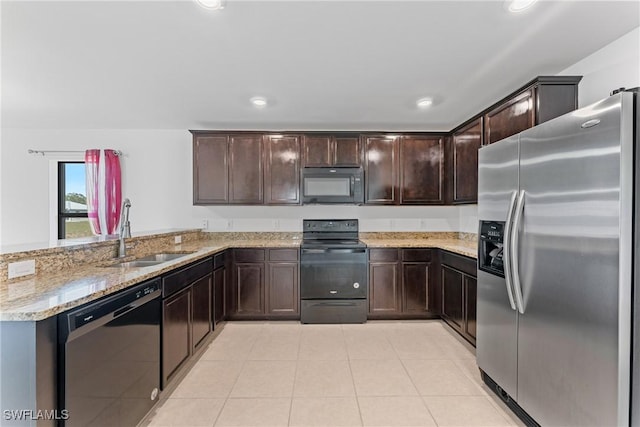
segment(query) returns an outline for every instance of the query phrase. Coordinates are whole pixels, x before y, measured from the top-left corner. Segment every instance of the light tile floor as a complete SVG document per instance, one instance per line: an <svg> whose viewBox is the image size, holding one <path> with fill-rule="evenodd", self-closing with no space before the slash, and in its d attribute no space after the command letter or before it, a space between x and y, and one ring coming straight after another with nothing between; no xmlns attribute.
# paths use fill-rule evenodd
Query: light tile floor
<svg viewBox="0 0 640 427"><path fill-rule="evenodd" d="M292 322L230 322L210 345L201 358L168 398L152 413L145 424L149 426L457 426L519 426L523 425L482 382L475 362L474 349L440 321L408 321L404 322L370 322L360 325L303 325Z"/></svg>

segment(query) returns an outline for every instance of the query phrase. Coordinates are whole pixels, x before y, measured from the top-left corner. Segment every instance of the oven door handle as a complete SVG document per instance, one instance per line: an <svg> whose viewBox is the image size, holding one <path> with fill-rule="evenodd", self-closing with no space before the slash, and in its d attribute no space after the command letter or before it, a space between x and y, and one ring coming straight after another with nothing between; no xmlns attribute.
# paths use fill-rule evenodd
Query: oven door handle
<svg viewBox="0 0 640 427"><path fill-rule="evenodd" d="M302 249L302 253L318 253L316 254L325 253L364 253L366 252L366 248L359 248L339 249L327 248L325 249Z"/></svg>

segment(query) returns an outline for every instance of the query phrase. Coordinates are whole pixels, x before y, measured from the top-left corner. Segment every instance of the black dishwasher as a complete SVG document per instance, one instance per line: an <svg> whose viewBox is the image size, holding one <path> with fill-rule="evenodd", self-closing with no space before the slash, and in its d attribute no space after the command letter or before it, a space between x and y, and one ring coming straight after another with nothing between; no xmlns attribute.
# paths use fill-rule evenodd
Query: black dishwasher
<svg viewBox="0 0 640 427"><path fill-rule="evenodd" d="M160 383L160 279L155 279L59 315L60 372L59 407L68 411L68 418L63 426L136 426L155 403Z"/></svg>

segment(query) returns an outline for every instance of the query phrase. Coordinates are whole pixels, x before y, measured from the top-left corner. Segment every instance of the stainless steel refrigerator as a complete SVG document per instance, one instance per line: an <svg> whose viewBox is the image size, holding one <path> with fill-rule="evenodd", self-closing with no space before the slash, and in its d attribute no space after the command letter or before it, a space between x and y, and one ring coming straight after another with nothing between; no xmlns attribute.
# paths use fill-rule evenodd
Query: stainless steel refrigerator
<svg viewBox="0 0 640 427"><path fill-rule="evenodd" d="M480 149L478 210L479 224L477 331L477 361L485 381L527 424L547 426L640 426L640 378L638 340L638 288L638 232L634 218L638 217L640 171L638 133L640 127L638 94L628 90Z"/></svg>

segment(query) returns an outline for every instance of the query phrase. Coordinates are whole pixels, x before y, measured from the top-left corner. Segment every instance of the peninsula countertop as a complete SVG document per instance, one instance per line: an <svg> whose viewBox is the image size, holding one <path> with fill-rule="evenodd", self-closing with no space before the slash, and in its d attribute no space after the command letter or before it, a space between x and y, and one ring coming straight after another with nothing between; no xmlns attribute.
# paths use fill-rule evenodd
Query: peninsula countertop
<svg viewBox="0 0 640 427"><path fill-rule="evenodd" d="M177 245L163 252L185 253L183 257L156 265L146 267L128 268L115 267L112 265L122 260L114 260L93 265L87 265L52 273L45 273L22 280L0 283L0 321L35 321L42 320L145 281L230 248L256 248L299 247L301 239L204 239ZM405 248L414 247L442 249L466 256L475 258L477 245L476 241L460 239L413 238L362 238L369 248Z"/></svg>

